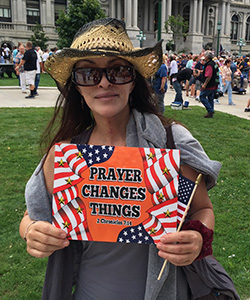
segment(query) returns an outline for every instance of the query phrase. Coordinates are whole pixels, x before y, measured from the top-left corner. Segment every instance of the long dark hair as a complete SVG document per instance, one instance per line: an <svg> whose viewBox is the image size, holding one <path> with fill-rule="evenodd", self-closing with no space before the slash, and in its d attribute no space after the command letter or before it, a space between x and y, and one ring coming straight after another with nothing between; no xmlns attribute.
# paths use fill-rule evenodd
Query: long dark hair
<svg viewBox="0 0 250 300"><path fill-rule="evenodd" d="M57 100L53 116L42 136L41 142L41 146L46 145L48 146L46 152L48 152L55 143L65 140L69 140L85 131L88 128L95 125L95 121L89 108L84 99L78 91L74 83L73 84L70 77L64 87L58 86L58 87L61 92ZM157 103L153 94L151 87L140 73L136 72L135 85L131 95L130 107L136 109L141 112L151 113L157 115L165 127L172 121L159 114Z"/></svg>

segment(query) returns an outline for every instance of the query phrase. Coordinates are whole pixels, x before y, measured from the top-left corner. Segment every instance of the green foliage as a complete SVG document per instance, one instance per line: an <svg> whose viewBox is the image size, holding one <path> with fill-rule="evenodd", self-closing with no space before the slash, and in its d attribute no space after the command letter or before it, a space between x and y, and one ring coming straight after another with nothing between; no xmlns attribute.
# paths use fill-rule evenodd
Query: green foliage
<svg viewBox="0 0 250 300"><path fill-rule="evenodd" d="M59 36L59 40L57 44L60 49L64 47L70 47L74 36L77 31L85 24L92 21L97 19L104 18L105 15L98 0L71 0L67 9L66 13L62 11L60 12L59 17L57 21L57 27L56 29Z"/></svg>
<svg viewBox="0 0 250 300"><path fill-rule="evenodd" d="M186 38L189 26L189 25L188 21L185 21L184 18L179 15L176 17L171 15L165 23L165 28L167 33L173 33L174 39L174 40L178 37L176 36L181 36L185 39Z"/></svg>
<svg viewBox="0 0 250 300"><path fill-rule="evenodd" d="M189 25L187 21L183 20L185 19L179 15L176 17L171 15L165 23L165 28L167 33L173 32L175 34L185 34L188 30Z"/></svg>
<svg viewBox="0 0 250 300"><path fill-rule="evenodd" d="M46 35L41 24L37 23L36 24L32 29L33 34L30 39L32 43L34 46L38 46L43 50L47 49L48 44L47 46L46 42L47 43L49 39Z"/></svg>

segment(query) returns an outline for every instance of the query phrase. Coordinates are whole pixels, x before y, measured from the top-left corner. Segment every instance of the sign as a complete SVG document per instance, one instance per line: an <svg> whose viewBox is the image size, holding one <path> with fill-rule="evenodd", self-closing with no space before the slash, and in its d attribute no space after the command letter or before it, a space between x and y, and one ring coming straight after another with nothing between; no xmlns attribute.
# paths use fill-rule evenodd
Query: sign
<svg viewBox="0 0 250 300"><path fill-rule="evenodd" d="M100 241L113 242L157 243L163 234L176 231L178 213L178 195L180 154L179 150L147 148L119 147L69 144L55 144L54 180L52 208L54 226L61 228L67 233L67 238L74 240Z"/></svg>

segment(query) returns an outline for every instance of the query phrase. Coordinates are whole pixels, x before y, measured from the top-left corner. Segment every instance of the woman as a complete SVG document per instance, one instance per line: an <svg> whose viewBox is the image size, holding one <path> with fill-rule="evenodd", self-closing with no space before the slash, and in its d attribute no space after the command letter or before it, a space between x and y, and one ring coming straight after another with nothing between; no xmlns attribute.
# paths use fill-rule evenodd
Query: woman
<svg viewBox="0 0 250 300"><path fill-rule="evenodd" d="M48 131L48 135L52 133L57 117L61 116L61 123L49 147L47 154L27 184L26 193L27 210L20 225L20 236L26 240L28 253L36 257L49 257L42 299L71 299L72 288L75 284L74 299L156 299L160 299L166 295L171 299L185 299L189 299L188 284L182 269L176 266L188 266L197 258L201 258L207 255L211 245L211 240L207 239L207 233L211 234L214 224L213 208L208 196L207 189L213 186L220 168L220 164L209 159L200 145L185 128L177 124L171 125L175 144L182 151L181 162L181 173L192 180L196 179L198 172L204 173L203 179L195 195L189 213L190 222L182 232L164 235L157 246L152 245L67 241L65 231L51 226L51 199L53 179L54 143L61 141L99 145L166 148L167 141L165 127L171 122L158 114L157 108L146 83L145 78L153 75L160 66L162 55L161 42L154 47L135 51L127 35L124 22L113 19L101 19L85 25L76 35L70 48L65 49L49 58L46 63L46 70L56 81L60 89L61 93L54 117ZM165 258L169 262L161 280L157 283L157 277ZM180 289L176 290L177 281ZM63 107L62 117L60 114Z"/></svg>
<svg viewBox="0 0 250 300"><path fill-rule="evenodd" d="M232 77L232 72L230 68L231 62L231 60L230 59L226 59L224 65L222 69L222 77L223 89L223 93L227 92L228 94L228 105L235 105L235 104L232 100L232 87L231 83Z"/></svg>

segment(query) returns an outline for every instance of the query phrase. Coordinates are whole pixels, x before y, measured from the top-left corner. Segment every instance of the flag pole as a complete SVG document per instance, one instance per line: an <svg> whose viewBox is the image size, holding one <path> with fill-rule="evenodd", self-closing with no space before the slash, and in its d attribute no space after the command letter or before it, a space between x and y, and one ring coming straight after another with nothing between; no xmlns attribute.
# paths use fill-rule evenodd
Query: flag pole
<svg viewBox="0 0 250 300"><path fill-rule="evenodd" d="M195 193L200 183L202 178L202 174L199 174L196 179L195 181L195 185L189 200L184 213L182 217L181 221L178 227L177 232L179 232L183 224L189 209ZM160 280L167 263L167 260L165 260L163 264L160 272L157 279L158 281Z"/></svg>

